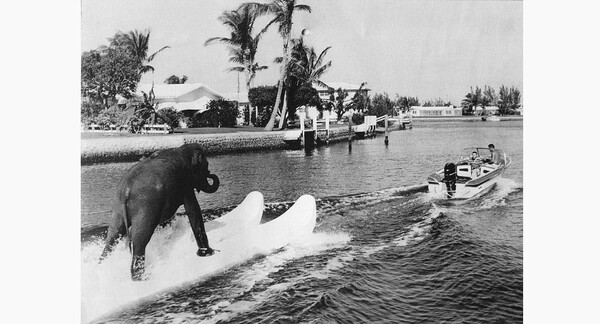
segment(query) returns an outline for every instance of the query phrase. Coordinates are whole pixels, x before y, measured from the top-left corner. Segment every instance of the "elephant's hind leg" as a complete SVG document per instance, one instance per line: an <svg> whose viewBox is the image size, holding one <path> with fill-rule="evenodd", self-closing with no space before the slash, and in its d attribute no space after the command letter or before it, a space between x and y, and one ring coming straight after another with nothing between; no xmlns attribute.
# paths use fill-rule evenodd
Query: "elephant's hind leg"
<svg viewBox="0 0 600 324"><path fill-rule="evenodd" d="M147 222L144 222L145 218L138 215L132 225L131 233L132 259L131 270L132 280L137 281L144 279L145 265L145 249L151 238L154 231L158 224L158 217L156 219L147 219Z"/></svg>
<svg viewBox="0 0 600 324"><path fill-rule="evenodd" d="M114 248L116 242L120 235L126 235L126 228L123 216L117 213L113 213L113 217L107 233L106 242L104 249L100 257L99 262L101 262L111 253Z"/></svg>

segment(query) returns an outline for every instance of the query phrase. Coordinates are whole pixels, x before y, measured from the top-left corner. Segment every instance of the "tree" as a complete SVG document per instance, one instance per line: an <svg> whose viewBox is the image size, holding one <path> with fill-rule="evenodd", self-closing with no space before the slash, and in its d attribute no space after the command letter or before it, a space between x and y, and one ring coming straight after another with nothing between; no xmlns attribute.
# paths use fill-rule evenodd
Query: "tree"
<svg viewBox="0 0 600 324"><path fill-rule="evenodd" d="M208 103L208 110L193 117L195 123L194 127L232 127L236 125L239 112L237 106L234 102L222 99L212 100Z"/></svg>
<svg viewBox="0 0 600 324"><path fill-rule="evenodd" d="M510 108L510 112L513 113L518 109L521 107L521 92L515 87L511 87L510 92L512 100Z"/></svg>
<svg viewBox="0 0 600 324"><path fill-rule="evenodd" d="M400 95L396 94L397 99L396 100L396 105L400 108L403 113L410 111L411 107L420 105L418 98L416 97L398 96Z"/></svg>
<svg viewBox="0 0 600 324"><path fill-rule="evenodd" d="M260 39L266 30L265 28L252 37L255 21L261 13L259 4L247 3L242 5L236 10L227 12L223 12L219 19L231 32L231 37L212 37L205 42L205 46L216 43L222 43L228 46L230 54L229 62L237 64L237 65L226 70L230 72L244 72L246 83L246 91L249 93L257 72L268 67L260 65L255 61L255 57ZM250 104L250 112L252 111L252 105Z"/></svg>
<svg viewBox="0 0 600 324"><path fill-rule="evenodd" d="M393 113L395 104L389 97L387 93L381 94L375 94L372 100L372 105L368 112L369 115L381 116L386 115L392 115Z"/></svg>
<svg viewBox="0 0 600 324"><path fill-rule="evenodd" d="M323 105L317 90L310 85L304 84L297 87L289 88L289 95L285 98L288 102L287 106L289 107L287 115L291 116L295 116L296 111L297 107L306 106L316 107L319 111L323 111ZM287 121L283 126L279 128L285 128L287 125Z"/></svg>
<svg viewBox="0 0 600 324"><path fill-rule="evenodd" d="M520 107L521 93L517 88L513 87L509 88L502 85L499 90L498 100L499 112L502 116L510 113L514 113L514 111Z"/></svg>
<svg viewBox="0 0 600 324"><path fill-rule="evenodd" d="M498 97L495 92L495 89L487 85L484 86L484 87L482 99L482 104L484 107L487 106L495 106L497 105Z"/></svg>
<svg viewBox="0 0 600 324"><path fill-rule="evenodd" d="M119 95L127 99L132 98L141 76L137 73L139 65L135 58L131 56L128 50L118 47L111 47L103 46L101 48L82 53L81 62L81 95L91 102L94 102L106 109L117 102L116 96Z"/></svg>
<svg viewBox="0 0 600 324"><path fill-rule="evenodd" d="M474 112L477 106L482 104L482 96L481 89L477 86L475 90L475 92L471 86L471 91L464 97L466 98L462 100L461 105L463 110L463 114L466 115L472 115Z"/></svg>
<svg viewBox="0 0 600 324"><path fill-rule="evenodd" d="M337 90L337 94L335 102L335 107L337 116L337 120L341 120L342 116L347 109L346 105L344 103L345 99L348 95L348 92L345 90L340 88Z"/></svg>
<svg viewBox="0 0 600 324"><path fill-rule="evenodd" d="M171 75L171 76L166 79L165 79L164 83L169 84L184 84L188 79L188 77L184 75L180 78L179 77L175 75Z"/></svg>
<svg viewBox="0 0 600 324"><path fill-rule="evenodd" d="M363 88L366 84L366 82L362 82L358 90L353 97L351 102L346 109L353 109L359 112L368 112L371 107L371 100L368 94L367 95L367 90L363 90Z"/></svg>
<svg viewBox="0 0 600 324"><path fill-rule="evenodd" d="M296 108L304 104L301 99L293 98L298 94L306 95L310 92L310 98L307 102L312 102L314 106L321 110L323 109L322 104L317 92L311 85L316 84L326 87L327 85L320 80L324 73L326 73L331 66L331 61L324 63L324 59L327 52L331 47L327 47L318 56L313 48L305 46L301 37L292 41L292 47L291 58L288 69L289 73L285 83L285 93L284 97L285 103L282 109L279 127L281 129L285 128L287 124L287 116L293 116ZM289 114L287 108L290 107Z"/></svg>
<svg viewBox="0 0 600 324"><path fill-rule="evenodd" d="M132 132L136 133L140 131L142 127L146 124L154 124L156 120L157 114L157 109L155 101L154 87L152 86L151 90L147 93L142 90L143 100L133 105L134 109L133 116L129 119L128 124Z"/></svg>
<svg viewBox="0 0 600 324"><path fill-rule="evenodd" d="M251 116L251 120L253 121L255 126L260 127L264 127L268 123L273 107L277 93L277 86L261 86L250 89L249 93L248 98L250 102L259 112L258 121L255 116Z"/></svg>
<svg viewBox="0 0 600 324"><path fill-rule="evenodd" d="M278 83L278 93L276 97L276 101L273 107L279 107L280 102L285 80L288 73L289 53L288 49L291 41L291 33L293 21L293 15L295 11L306 11L311 12L311 6L296 4L296 0L273 0L268 4L261 6L259 10L276 16L268 23L267 28L272 24L278 24L278 31L283 40L283 63L280 69L280 79ZM264 130L273 130L278 109L273 109L270 119ZM284 108L286 104L284 99Z"/></svg>
<svg viewBox="0 0 600 324"><path fill-rule="evenodd" d="M154 72L154 68L148 64L153 61L153 60L157 54L170 47L171 46L164 46L149 56L148 54L151 30L146 30L142 31L134 30L126 34L118 33L115 37L111 39L111 44L114 46L125 46L130 50L133 56L137 61L139 69L138 73L142 75L150 71Z"/></svg>

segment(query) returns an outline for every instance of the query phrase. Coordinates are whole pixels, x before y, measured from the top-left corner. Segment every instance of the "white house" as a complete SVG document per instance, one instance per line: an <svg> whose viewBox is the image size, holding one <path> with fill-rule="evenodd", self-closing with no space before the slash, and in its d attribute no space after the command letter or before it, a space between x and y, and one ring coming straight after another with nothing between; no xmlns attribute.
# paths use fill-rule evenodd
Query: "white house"
<svg viewBox="0 0 600 324"><path fill-rule="evenodd" d="M167 108L173 108L178 111L182 112L185 118L189 118L198 113L201 113L207 110L207 106L210 101L224 98L222 95L200 83L192 83L188 84L155 84L153 89L158 109ZM137 98L143 98L143 93L149 94L152 88L152 84L139 84L136 93Z"/></svg>
<svg viewBox="0 0 600 324"><path fill-rule="evenodd" d="M498 113L499 109L497 106L486 106L485 109L487 115L495 115ZM483 114L483 110L482 106L477 106L474 113L476 114L474 115L481 115Z"/></svg>
<svg viewBox="0 0 600 324"><path fill-rule="evenodd" d="M462 108L458 107L450 106L439 106L433 107L415 106L411 106L411 110L413 117L445 117L458 116L462 116Z"/></svg>
<svg viewBox="0 0 600 324"><path fill-rule="evenodd" d="M331 87L334 91L334 100L337 99L337 90L340 89L345 90L348 94L343 103L349 103L357 92L368 94L371 89L364 87L360 90L360 85L357 85L344 82L323 82L329 87L325 87L315 84L313 86L317 91L321 100L326 101L330 101L330 97L329 90Z"/></svg>

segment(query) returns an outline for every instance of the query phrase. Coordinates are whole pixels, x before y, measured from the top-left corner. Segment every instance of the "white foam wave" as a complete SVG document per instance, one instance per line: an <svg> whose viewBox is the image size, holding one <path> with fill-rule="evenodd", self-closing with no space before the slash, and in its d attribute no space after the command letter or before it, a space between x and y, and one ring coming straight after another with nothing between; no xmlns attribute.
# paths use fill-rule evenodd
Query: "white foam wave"
<svg viewBox="0 0 600 324"><path fill-rule="evenodd" d="M495 188L488 194L483 197L480 207L485 209L500 206L506 206L506 197L513 192L523 187L513 179L505 178L500 178L497 182Z"/></svg>
<svg viewBox="0 0 600 324"><path fill-rule="evenodd" d="M88 322L110 311L166 289L173 289L187 282L196 281L238 264L260 254L268 254L282 246L279 242L266 240L259 242L251 235L240 235L218 242L212 242L212 246L216 249L222 248L222 244L226 244L228 249L206 258L200 258L195 255L197 247L186 217L178 217L170 225L155 232L146 250L146 273L149 279L141 282L132 282L129 271L131 255L124 241L119 242L111 255L98 265L98 258L103 248L103 242L97 241L85 245L82 249L82 322ZM252 275L246 276L247 286L251 288L256 281L274 271L286 260L319 251L349 240L349 236L345 234L321 234L297 237L295 242L287 247L282 254L277 252L274 257L268 257L262 265L255 266L252 270L256 279L252 279Z"/></svg>

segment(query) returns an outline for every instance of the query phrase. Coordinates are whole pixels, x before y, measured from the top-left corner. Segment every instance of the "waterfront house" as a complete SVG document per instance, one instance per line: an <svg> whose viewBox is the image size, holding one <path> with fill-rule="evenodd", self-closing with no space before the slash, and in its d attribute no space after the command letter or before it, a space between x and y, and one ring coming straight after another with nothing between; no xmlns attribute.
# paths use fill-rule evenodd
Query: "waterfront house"
<svg viewBox="0 0 600 324"><path fill-rule="evenodd" d="M412 117L443 117L462 116L462 108L451 106L436 106L432 107L416 106L411 106Z"/></svg>
<svg viewBox="0 0 600 324"><path fill-rule="evenodd" d="M499 107L495 106L486 106L485 109L485 114L488 115L497 115L499 110ZM483 113L483 107L481 106L477 106L474 113L476 115L482 115Z"/></svg>
<svg viewBox="0 0 600 324"><path fill-rule="evenodd" d="M153 89L155 97L154 101L157 105L157 109L168 108L172 108L183 113L184 117L184 121L192 117L196 114L206 111L208 103L212 100L224 99L224 96L209 88L203 84L199 83L192 83L188 84L155 84ZM153 84L139 84L135 95L139 98L143 98L143 93L149 94L152 88Z"/></svg>
<svg viewBox="0 0 600 324"><path fill-rule="evenodd" d="M321 100L326 101L330 101L330 89L334 89L334 100L337 99L337 90L340 89L345 90L348 94L343 103L348 103L351 101L355 94L359 92L368 95L368 93L371 89L364 87L360 90L360 85L352 84L344 82L324 82L328 87L324 87L317 84L313 84L313 86L317 91Z"/></svg>

